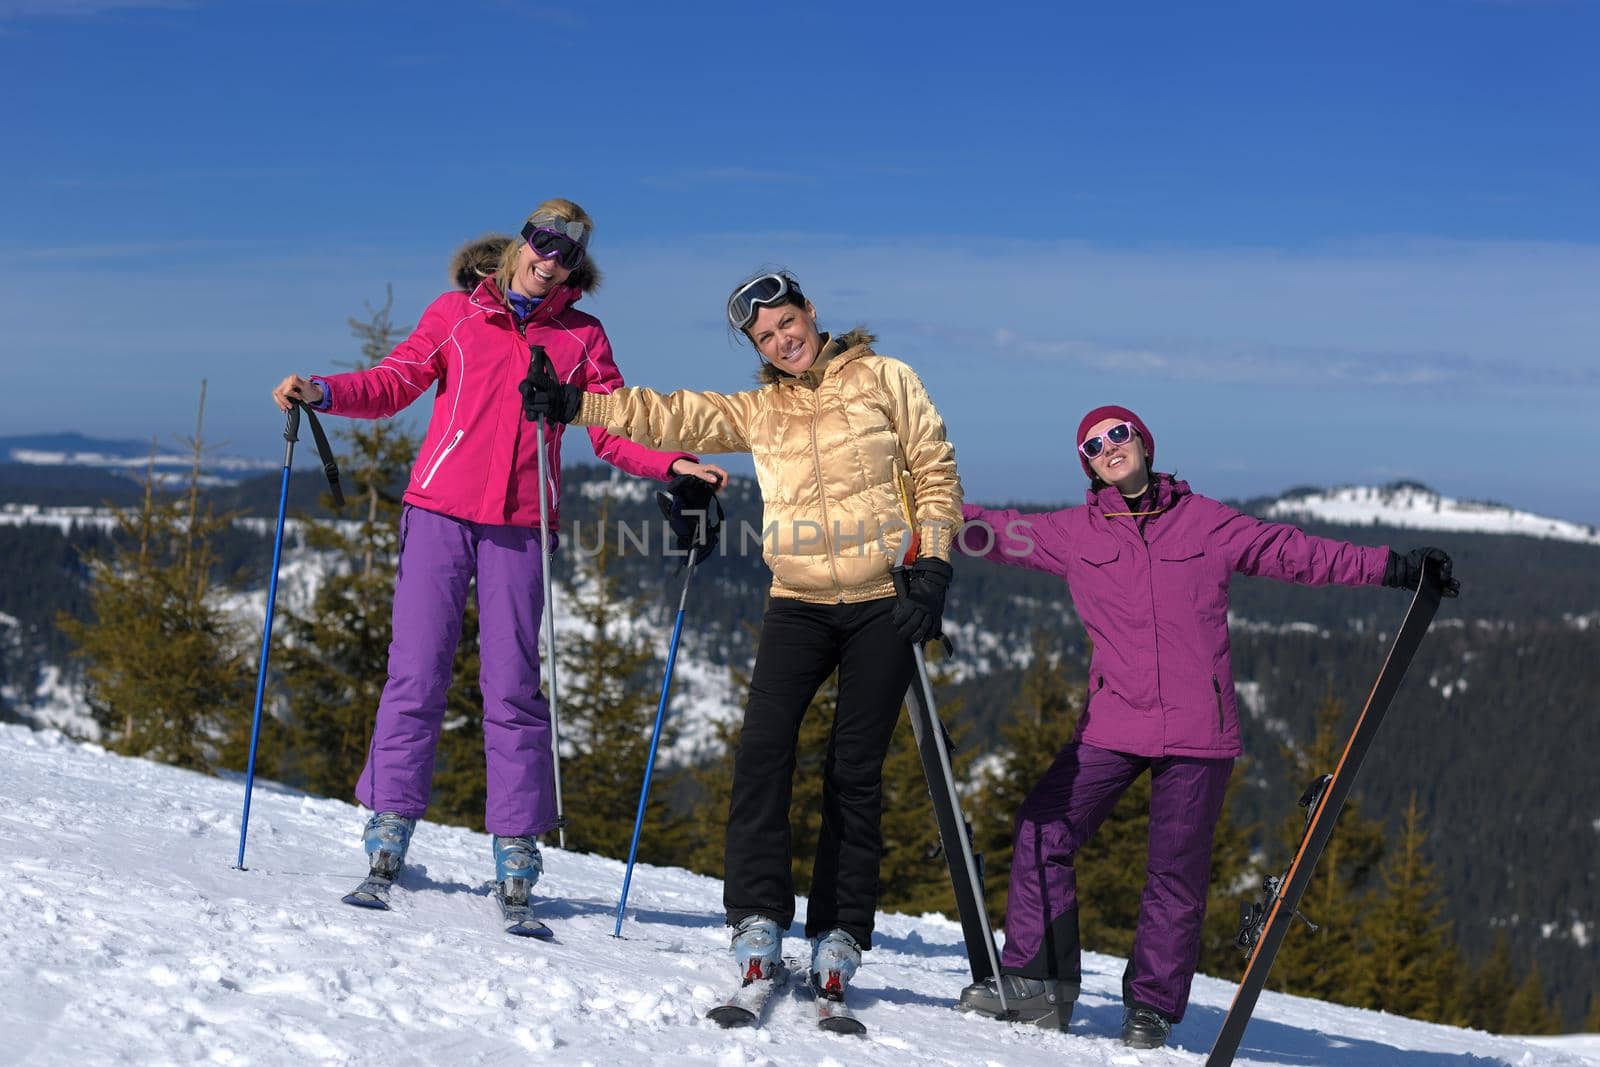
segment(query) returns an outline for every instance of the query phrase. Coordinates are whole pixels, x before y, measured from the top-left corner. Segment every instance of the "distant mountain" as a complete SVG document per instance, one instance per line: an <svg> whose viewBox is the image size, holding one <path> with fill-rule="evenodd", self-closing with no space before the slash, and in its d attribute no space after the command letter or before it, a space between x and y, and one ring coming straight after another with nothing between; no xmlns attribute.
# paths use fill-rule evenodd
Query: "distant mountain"
<svg viewBox="0 0 1600 1067"><path fill-rule="evenodd" d="M94 438L74 432L0 437L0 461L27 467L75 471L96 470L138 479L152 465L160 481L167 482L187 475L194 458L190 454L144 441ZM209 486L233 485L246 478L281 466L276 461L225 455L209 454L202 457L202 484Z"/></svg>
<svg viewBox="0 0 1600 1067"><path fill-rule="evenodd" d="M1600 545L1600 531L1595 526L1541 516L1498 503L1463 500L1445 496L1415 482L1397 482L1382 487L1346 486L1329 489L1304 488L1291 490L1261 510L1264 516L1291 521L1314 519L1346 525L1380 525L1399 528L1520 535Z"/></svg>

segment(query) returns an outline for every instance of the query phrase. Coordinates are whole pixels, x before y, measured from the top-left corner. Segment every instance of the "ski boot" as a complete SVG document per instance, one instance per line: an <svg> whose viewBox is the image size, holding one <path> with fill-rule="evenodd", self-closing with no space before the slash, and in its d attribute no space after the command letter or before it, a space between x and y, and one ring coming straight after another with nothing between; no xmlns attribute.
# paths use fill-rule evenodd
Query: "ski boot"
<svg viewBox="0 0 1600 1067"><path fill-rule="evenodd" d="M810 979L813 987L819 996L836 1001L842 1001L847 987L859 967L861 960L861 949L853 937L842 929L832 929L814 940L810 971Z"/></svg>
<svg viewBox="0 0 1600 1067"><path fill-rule="evenodd" d="M1037 1025L1046 1029L1067 1030L1081 983L1069 980L1048 980L1003 973L998 979L991 977L968 985L962 992L957 1006L958 1010ZM1001 1015L1000 983L1003 983L1008 1015Z"/></svg>
<svg viewBox="0 0 1600 1067"><path fill-rule="evenodd" d="M1121 1040L1124 1045L1139 1049L1153 1049L1164 1045L1170 1033L1172 1022L1160 1012L1147 1006L1135 1005L1125 1008L1121 1032Z"/></svg>
<svg viewBox="0 0 1600 1067"><path fill-rule="evenodd" d="M492 838L496 872L497 893L503 904L513 907L527 907L532 888L542 874L542 856L536 839L531 836L502 837L495 834Z"/></svg>
<svg viewBox="0 0 1600 1067"><path fill-rule="evenodd" d="M735 925L732 937L732 948L741 979L745 984L774 977L782 967L781 952L782 932L775 920L757 914L747 916Z"/></svg>
<svg viewBox="0 0 1600 1067"><path fill-rule="evenodd" d="M393 812L382 812L372 814L365 827L363 842L369 861L369 877L379 878L392 882L402 868L416 820Z"/></svg>

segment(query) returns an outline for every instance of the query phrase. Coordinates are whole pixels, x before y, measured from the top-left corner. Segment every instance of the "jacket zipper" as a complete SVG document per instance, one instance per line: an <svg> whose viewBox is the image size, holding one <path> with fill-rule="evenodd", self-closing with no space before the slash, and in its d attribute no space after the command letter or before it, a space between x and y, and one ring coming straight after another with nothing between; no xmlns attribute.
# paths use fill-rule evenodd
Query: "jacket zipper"
<svg viewBox="0 0 1600 1067"><path fill-rule="evenodd" d="M464 429L458 429L454 437L437 459L421 484L421 488L425 489L429 487L433 479L440 467L453 450L457 446L464 435Z"/></svg>
<svg viewBox="0 0 1600 1067"><path fill-rule="evenodd" d="M1212 681L1215 695L1217 710L1219 731L1219 735L1225 733L1225 729L1224 708L1220 684L1216 675L1212 675Z"/></svg>
<svg viewBox="0 0 1600 1067"><path fill-rule="evenodd" d="M819 500L823 516L823 526L822 535L836 594L836 603L843 601L842 585L838 573L832 545L828 539L828 532L831 527L826 501L825 482L817 436L817 424L820 417L820 394L821 383L819 379L817 390L813 391L814 412L811 422L811 441L819 491Z"/></svg>

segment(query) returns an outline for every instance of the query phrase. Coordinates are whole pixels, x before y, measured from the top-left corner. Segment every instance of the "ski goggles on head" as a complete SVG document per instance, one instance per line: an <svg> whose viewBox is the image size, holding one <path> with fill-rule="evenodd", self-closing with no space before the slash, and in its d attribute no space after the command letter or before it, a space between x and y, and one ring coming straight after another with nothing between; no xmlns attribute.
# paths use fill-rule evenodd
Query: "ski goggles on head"
<svg viewBox="0 0 1600 1067"><path fill-rule="evenodd" d="M759 276L741 285L730 297L727 305L728 320L736 330L746 331L753 322L760 307L773 305L783 302L791 294L803 300L803 296L796 280L785 273L777 272Z"/></svg>
<svg viewBox="0 0 1600 1067"><path fill-rule="evenodd" d="M1124 445L1131 441L1136 432L1131 423L1125 421L1109 428L1101 434L1089 437L1079 445L1079 450L1086 458L1093 460L1102 454L1109 444Z"/></svg>
<svg viewBox="0 0 1600 1067"><path fill-rule="evenodd" d="M563 267L569 270L575 269L584 261L588 229L584 223L548 217L531 220L521 229L521 238L542 258L555 257Z"/></svg>

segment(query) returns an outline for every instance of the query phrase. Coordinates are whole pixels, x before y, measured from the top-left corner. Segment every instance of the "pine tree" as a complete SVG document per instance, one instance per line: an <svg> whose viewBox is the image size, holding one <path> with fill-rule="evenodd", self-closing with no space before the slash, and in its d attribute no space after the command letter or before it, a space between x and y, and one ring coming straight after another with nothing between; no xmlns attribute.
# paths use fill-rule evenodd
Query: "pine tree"
<svg viewBox="0 0 1600 1067"><path fill-rule="evenodd" d="M248 738L254 676L248 638L223 611L212 574L216 561L212 540L234 520L233 514L217 515L199 504L205 386L203 382L196 432L189 442L193 461L184 494L175 498L159 495L153 459L145 474L141 506L115 509L118 532L110 552L90 559L92 619L83 622L61 614L57 623L76 644L74 655L84 664L88 700L106 747L115 752L153 759L192 769L211 769L230 759Z"/></svg>
<svg viewBox="0 0 1600 1067"><path fill-rule="evenodd" d="M1472 1027L1496 1033L1504 1031L1508 1004L1516 990L1513 973L1508 936L1503 928L1497 934L1490 954L1477 969L1468 986L1465 1007L1466 1022Z"/></svg>
<svg viewBox="0 0 1600 1067"><path fill-rule="evenodd" d="M1589 997L1588 1009L1582 1024L1582 1030L1586 1033L1600 1033L1600 994L1591 993Z"/></svg>
<svg viewBox="0 0 1600 1067"><path fill-rule="evenodd" d="M1506 1004L1500 1032L1510 1034L1534 1035L1559 1033L1560 1029L1560 1015L1547 1000L1538 962L1530 962L1529 971Z"/></svg>
<svg viewBox="0 0 1600 1067"><path fill-rule="evenodd" d="M572 755L562 763L568 816L567 847L622 858L628 854L659 696L664 657L658 657L649 640L620 621L641 616L645 606L622 595L612 547L602 539L598 553L582 560L580 590L572 599L578 626L563 638L559 655L562 729L570 740ZM646 811L646 832L641 835L639 858L652 863L680 862L689 836L684 820L670 811L665 799L675 772L658 762ZM606 529L611 500L602 501L597 522ZM669 745L674 732L673 719L666 719L661 745Z"/></svg>
<svg viewBox="0 0 1600 1067"><path fill-rule="evenodd" d="M1363 992L1362 924L1384 849L1382 826L1361 816L1359 803L1353 794L1346 800L1333 833L1317 864L1299 909L1320 928L1314 932L1294 922L1279 951L1269 981L1272 988L1347 1004L1359 1003ZM1316 735L1305 749L1286 748L1286 753L1307 781L1335 766L1347 737L1344 703L1329 695L1315 713ZM1278 847L1290 856L1297 849L1305 828L1304 812L1297 810L1283 824Z"/></svg>
<svg viewBox="0 0 1600 1067"><path fill-rule="evenodd" d="M416 437L388 420L341 420L334 437L344 446L337 459L349 507L339 521L315 516L300 517L307 547L324 555L331 565L306 616L289 616L282 651L275 656L278 687L284 696L293 750L293 777L307 790L324 795L347 796L365 760L376 710L386 682L401 505L397 488L404 485L418 445ZM369 307L366 320L349 319L350 329L360 343L359 370L379 363L408 331L391 321L392 291L380 308Z"/></svg>
<svg viewBox="0 0 1600 1067"><path fill-rule="evenodd" d="M1364 923L1368 944L1365 992L1360 1005L1420 1019L1443 1020L1446 1008L1445 993L1457 966L1456 954L1448 939L1448 924L1441 920L1440 882L1421 853L1426 836L1414 790L1405 814L1398 852L1390 856L1383 869L1383 887Z"/></svg>

